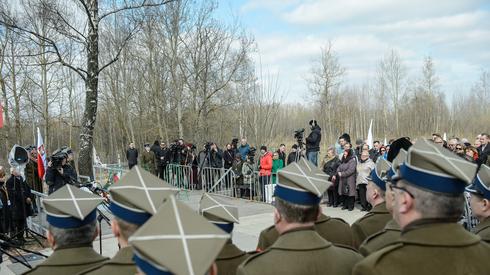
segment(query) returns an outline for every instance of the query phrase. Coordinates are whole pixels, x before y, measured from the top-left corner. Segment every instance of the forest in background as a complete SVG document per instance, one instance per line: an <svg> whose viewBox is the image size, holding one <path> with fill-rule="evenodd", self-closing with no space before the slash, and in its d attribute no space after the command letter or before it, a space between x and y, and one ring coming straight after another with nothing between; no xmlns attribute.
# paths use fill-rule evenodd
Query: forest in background
<svg viewBox="0 0 490 275"><path fill-rule="evenodd" d="M278 143L294 144L294 130L307 127L308 120L316 118L323 130L322 146L333 143L341 133L348 132L354 138L367 136L367 129L372 118L374 138L379 140L402 136L427 137L436 132L472 139L479 133L489 131L490 71L483 67L476 83L467 83L456 98L448 101L437 73L437 61L428 56L421 60L419 71L409 71L395 48L378 58L376 76L359 85L353 85L345 80L349 70L335 52L335 44L330 43L319 49L317 58L311 62L311 70L306 78L309 96L299 104L283 103L287 88L257 62L260 47L238 20L218 20L216 1L176 1L24 0L13 6L12 1L0 0L0 77L1 101L4 108L4 126L0 131L0 160L3 165L12 144L36 144L36 127L40 127L48 152L66 144L82 154L85 168L90 161L91 145L95 146L103 162L116 162L118 154L123 155L129 142L134 141L140 149L143 143L159 139L169 142L180 137L199 146L210 140L224 146L234 137L246 136L251 144L277 147Z"/></svg>

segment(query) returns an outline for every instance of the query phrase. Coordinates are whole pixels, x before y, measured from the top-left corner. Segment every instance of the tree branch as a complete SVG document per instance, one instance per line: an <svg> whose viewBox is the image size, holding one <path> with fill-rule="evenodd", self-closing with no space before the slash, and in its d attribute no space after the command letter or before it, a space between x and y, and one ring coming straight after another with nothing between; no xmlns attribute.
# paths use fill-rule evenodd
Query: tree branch
<svg viewBox="0 0 490 275"><path fill-rule="evenodd" d="M116 54L114 58L104 65L98 70L98 74L100 74L103 70L111 65L116 62L119 58L122 51L125 47L136 31L138 27L136 26L135 26L124 39L122 43L118 49Z"/></svg>
<svg viewBox="0 0 490 275"><path fill-rule="evenodd" d="M99 17L99 21L109 16L117 13L123 11L137 9L145 7L156 7L164 5L169 3L171 2L178 1L180 0L162 0L161 2L155 3L147 3L147 0L143 0L140 4L134 5L126 5L124 6L108 12L104 14Z"/></svg>

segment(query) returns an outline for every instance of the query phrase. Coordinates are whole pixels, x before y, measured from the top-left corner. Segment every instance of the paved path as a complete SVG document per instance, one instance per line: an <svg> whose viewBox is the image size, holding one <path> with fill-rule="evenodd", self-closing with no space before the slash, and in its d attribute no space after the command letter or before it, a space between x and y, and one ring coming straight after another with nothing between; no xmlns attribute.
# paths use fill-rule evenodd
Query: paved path
<svg viewBox="0 0 490 275"><path fill-rule="evenodd" d="M240 224L236 225L232 236L235 244L242 249L248 251L255 250L257 243L260 231L269 226L273 223L272 211L273 207L269 204L259 203L238 199L232 199L223 197L223 199L234 205L238 205L240 217ZM111 258L117 251L117 241L110 232L110 228L104 222L102 226L103 236L102 241L103 249L102 254ZM323 211L326 215L334 217L339 217L351 224L356 220L365 214L357 209L351 212L330 207L323 207ZM18 263L13 264L4 256L5 261L0 265L0 275L21 274L26 268ZM180 199L186 203L192 208L197 210L202 192L195 191L185 196L180 196ZM98 252L99 246L99 240L94 241L94 247ZM46 249L40 252L50 255L51 249ZM41 261L35 261L31 263L34 265Z"/></svg>

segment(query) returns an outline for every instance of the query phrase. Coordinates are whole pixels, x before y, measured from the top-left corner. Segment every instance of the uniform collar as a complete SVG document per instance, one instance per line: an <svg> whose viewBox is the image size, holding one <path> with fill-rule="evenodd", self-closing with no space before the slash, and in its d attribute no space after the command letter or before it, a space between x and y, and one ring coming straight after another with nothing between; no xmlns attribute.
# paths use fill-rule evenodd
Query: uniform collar
<svg viewBox="0 0 490 275"><path fill-rule="evenodd" d="M460 225L449 219L423 219L412 222L402 230L400 242L411 244L417 244L429 246L466 246L480 242L480 237L477 236L468 232Z"/></svg>
<svg viewBox="0 0 490 275"><path fill-rule="evenodd" d="M52 254L43 262L38 266L57 266L80 265L99 262L107 260L107 258L102 256L95 252L91 246L82 246L84 247L68 248L63 248L54 250Z"/></svg>
<svg viewBox="0 0 490 275"><path fill-rule="evenodd" d="M482 231L488 228L490 228L490 217L487 217L478 224L474 229L474 233L477 234Z"/></svg>
<svg viewBox="0 0 490 275"><path fill-rule="evenodd" d="M401 231L401 229L397 222L393 219L390 219L392 220L388 221L385 227L386 230L390 230Z"/></svg>
<svg viewBox="0 0 490 275"><path fill-rule="evenodd" d="M237 247L230 241L228 242L227 242L219 254L217 258L217 260L224 260L241 257L242 256L246 254L247 253L241 250Z"/></svg>
<svg viewBox="0 0 490 275"><path fill-rule="evenodd" d="M384 214L389 213L386 207L386 203L385 202L381 202L383 203L378 204L371 209L370 213L380 213Z"/></svg>
<svg viewBox="0 0 490 275"><path fill-rule="evenodd" d="M315 223L316 224L322 223L330 220L332 218L328 216L327 216L322 213L319 218Z"/></svg>
<svg viewBox="0 0 490 275"><path fill-rule="evenodd" d="M315 231L314 227L305 227L291 230L286 232L279 236L277 240L271 247L271 249L301 250L310 250L326 248L332 245L332 244L324 239Z"/></svg>

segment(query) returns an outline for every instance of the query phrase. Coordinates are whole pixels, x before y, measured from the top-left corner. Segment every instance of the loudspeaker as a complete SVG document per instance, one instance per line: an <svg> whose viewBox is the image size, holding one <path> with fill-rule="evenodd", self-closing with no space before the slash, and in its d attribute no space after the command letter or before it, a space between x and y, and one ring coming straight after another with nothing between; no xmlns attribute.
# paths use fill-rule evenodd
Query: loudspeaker
<svg viewBox="0 0 490 275"><path fill-rule="evenodd" d="M10 161L13 161L15 164L20 166L23 165L27 163L29 159L27 150L26 150L22 147L18 145L14 145L10 153Z"/></svg>

